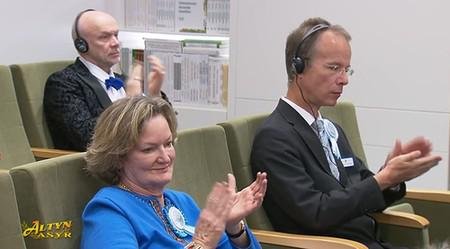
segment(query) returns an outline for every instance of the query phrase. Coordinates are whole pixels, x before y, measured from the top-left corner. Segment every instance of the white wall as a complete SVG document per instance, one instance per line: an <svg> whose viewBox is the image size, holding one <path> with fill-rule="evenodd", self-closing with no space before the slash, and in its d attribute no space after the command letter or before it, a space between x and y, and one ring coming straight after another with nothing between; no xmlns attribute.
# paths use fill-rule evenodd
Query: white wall
<svg viewBox="0 0 450 249"><path fill-rule="evenodd" d="M12 1L1 1L0 6L0 29L2 35L0 41L0 64L7 65L17 63L26 63L47 60L73 59L77 54L73 46L71 35L71 27L76 15L81 11L88 8L92 8L100 10L106 10L106 0L67 0L63 1L55 0L37 0L33 1L17 0Z"/></svg>
<svg viewBox="0 0 450 249"><path fill-rule="evenodd" d="M450 2L443 0L424 1L418 0L380 1L286 0L231 0L231 41L229 105L228 117L271 111L279 98L286 92L286 80L284 64L284 45L286 36L307 17L320 16L346 27L353 37L353 57L352 64L356 71L342 99L355 103L364 144L370 167L375 170L383 161L395 138L407 139L417 134L425 135L433 141L436 152L444 157L443 162L424 176L408 184L414 187L448 189L448 153L450 94L449 88L450 34L445 28L450 21L448 13ZM87 8L109 11L121 21L120 10L123 1L89 0L39 0L33 1L18 0L1 2L0 20L2 37L0 41L0 64L25 63L46 60L71 59L77 56L70 37L71 25L77 13Z"/></svg>
<svg viewBox="0 0 450 249"><path fill-rule="evenodd" d="M345 89L345 93L342 99L351 101L356 105L359 124L370 169L377 170L384 160L396 137L405 140L417 135L424 135L432 140L436 153L442 155L445 160L421 178L412 181L407 185L417 188L448 189L449 172L448 160L450 96L449 81L450 41L450 33L445 30L445 24L450 23L450 16L447 12L450 7L450 2L443 0L426 1L414 0L391 1L387 0L374 1L292 0L275 1L269 0L247 0L245 1L232 1L230 84L230 106L229 117L261 112L269 112L274 108L280 96L285 95L287 78L285 73L284 52L285 40L290 31L296 28L306 18L320 16L334 23L344 26L352 34L352 65L356 72Z"/></svg>

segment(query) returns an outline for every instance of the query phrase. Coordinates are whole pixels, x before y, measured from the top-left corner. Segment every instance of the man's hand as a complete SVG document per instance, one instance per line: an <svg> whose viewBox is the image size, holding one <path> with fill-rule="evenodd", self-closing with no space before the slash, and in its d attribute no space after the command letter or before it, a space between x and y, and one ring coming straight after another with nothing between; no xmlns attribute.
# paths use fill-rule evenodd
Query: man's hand
<svg viewBox="0 0 450 249"><path fill-rule="evenodd" d="M165 75L165 68L161 63L161 62L158 57L154 56L149 56L148 60L149 59L151 67L151 71L148 75L147 79L148 93L151 96L161 96L161 90Z"/></svg>
<svg viewBox="0 0 450 249"><path fill-rule="evenodd" d="M142 94L143 71L143 66L141 62L135 62L127 80L125 89L127 96L131 97L132 96L137 96Z"/></svg>
<svg viewBox="0 0 450 249"><path fill-rule="evenodd" d="M398 139L395 143L393 150L389 154L384 165L378 173L374 176L382 190L396 185L402 182L413 179L423 174L433 167L437 165L442 158L440 156L431 154L432 145L428 140L422 137L417 137L402 145Z"/></svg>
<svg viewBox="0 0 450 249"><path fill-rule="evenodd" d="M161 63L159 59L155 56L149 56L148 59L150 63L151 71L147 77L147 84L148 94L151 96L161 96L161 88L164 80L165 74L165 67ZM144 72L142 62L135 62L127 80L126 86L126 90L127 96L137 96L143 94L143 88Z"/></svg>

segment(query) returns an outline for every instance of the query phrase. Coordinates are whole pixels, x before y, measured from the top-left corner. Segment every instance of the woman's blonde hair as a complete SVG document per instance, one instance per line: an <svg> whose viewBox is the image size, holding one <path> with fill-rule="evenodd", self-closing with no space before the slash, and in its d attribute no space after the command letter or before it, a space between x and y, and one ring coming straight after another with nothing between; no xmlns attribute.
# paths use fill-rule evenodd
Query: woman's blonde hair
<svg viewBox="0 0 450 249"><path fill-rule="evenodd" d="M170 104L161 98L152 98L143 96L135 97L126 98L116 101L103 112L98 119L91 142L87 149L86 159L88 172L109 184L118 184L120 179L120 174L122 167L122 163L129 151L135 147L142 132L144 123L153 117L161 114L167 121L172 134L172 139L175 140L176 134L177 123L175 114Z"/></svg>

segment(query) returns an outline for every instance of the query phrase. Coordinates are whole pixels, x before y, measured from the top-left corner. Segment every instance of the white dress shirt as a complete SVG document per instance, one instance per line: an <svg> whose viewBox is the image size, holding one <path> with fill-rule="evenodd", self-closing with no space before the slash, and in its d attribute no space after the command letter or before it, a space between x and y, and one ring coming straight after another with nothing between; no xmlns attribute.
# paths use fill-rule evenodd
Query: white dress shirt
<svg viewBox="0 0 450 249"><path fill-rule="evenodd" d="M285 97L281 97L281 99L289 105L295 110L303 117L306 122L307 120L307 122L310 127L315 120L314 116L304 109ZM317 119L323 118L322 117L319 111L319 117L318 115Z"/></svg>
<svg viewBox="0 0 450 249"><path fill-rule="evenodd" d="M115 76L112 70L111 70L109 74L104 71L96 65L88 61L82 57L80 56L79 58L82 63L86 66L91 74L95 76L103 88L107 93L112 102L125 97L127 96L124 87L123 87L117 90L113 86L108 89L106 88L105 81L111 77L115 77Z"/></svg>

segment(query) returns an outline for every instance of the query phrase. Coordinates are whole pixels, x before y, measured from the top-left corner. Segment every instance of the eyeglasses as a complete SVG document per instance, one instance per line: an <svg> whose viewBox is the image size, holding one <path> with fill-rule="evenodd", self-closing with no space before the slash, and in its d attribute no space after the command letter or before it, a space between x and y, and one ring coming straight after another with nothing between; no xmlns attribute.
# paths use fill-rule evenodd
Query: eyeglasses
<svg viewBox="0 0 450 249"><path fill-rule="evenodd" d="M326 68L331 71L336 75L338 74L341 75L344 73L348 76L349 76L353 75L354 71L350 66L344 67L338 66L340 65L330 64L326 64L325 67Z"/></svg>

